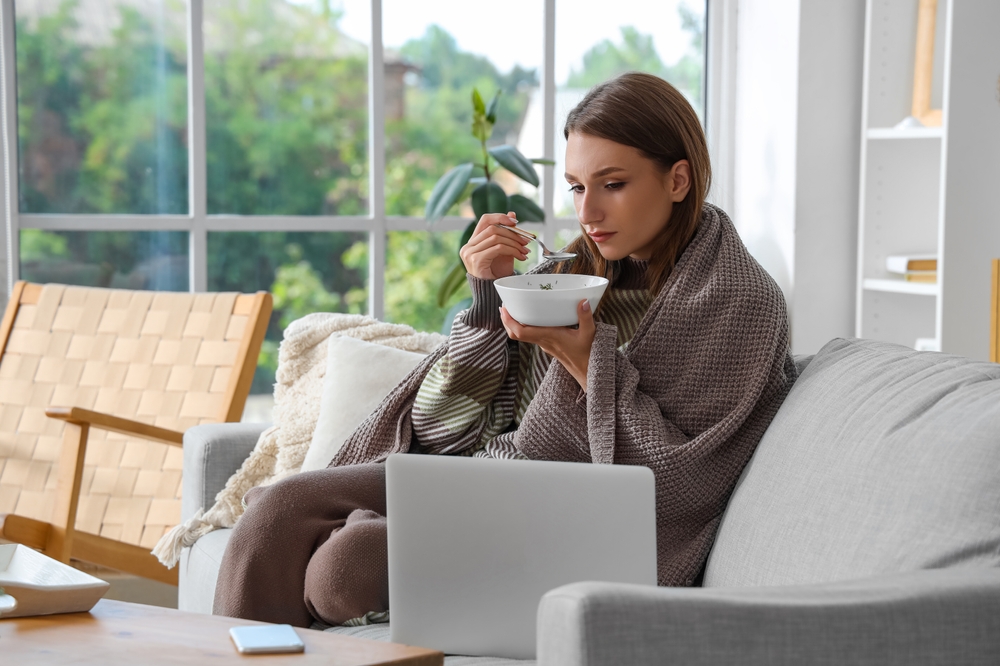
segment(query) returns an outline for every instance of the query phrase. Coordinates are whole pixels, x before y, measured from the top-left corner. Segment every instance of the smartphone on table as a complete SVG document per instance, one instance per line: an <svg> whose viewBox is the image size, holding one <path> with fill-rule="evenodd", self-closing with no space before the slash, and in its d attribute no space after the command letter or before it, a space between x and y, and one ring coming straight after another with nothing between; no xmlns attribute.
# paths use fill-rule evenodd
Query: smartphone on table
<svg viewBox="0 0 1000 666"><path fill-rule="evenodd" d="M248 654L296 653L304 651L304 645L292 626L287 624L279 625L264 625L232 627L229 631L230 635L239 653Z"/></svg>

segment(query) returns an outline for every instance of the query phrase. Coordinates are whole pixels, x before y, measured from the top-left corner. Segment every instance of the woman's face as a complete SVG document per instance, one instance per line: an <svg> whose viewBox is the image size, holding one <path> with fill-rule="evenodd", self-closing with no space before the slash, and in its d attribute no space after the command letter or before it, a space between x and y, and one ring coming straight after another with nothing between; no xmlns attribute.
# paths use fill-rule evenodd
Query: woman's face
<svg viewBox="0 0 1000 666"><path fill-rule="evenodd" d="M664 231L669 221L674 203L682 201L690 188L690 168L686 160L680 160L666 173L636 149L610 140L574 132L568 136L565 177L573 192L576 212L583 229L596 244L605 260L618 260L627 256L648 261L656 238Z"/></svg>

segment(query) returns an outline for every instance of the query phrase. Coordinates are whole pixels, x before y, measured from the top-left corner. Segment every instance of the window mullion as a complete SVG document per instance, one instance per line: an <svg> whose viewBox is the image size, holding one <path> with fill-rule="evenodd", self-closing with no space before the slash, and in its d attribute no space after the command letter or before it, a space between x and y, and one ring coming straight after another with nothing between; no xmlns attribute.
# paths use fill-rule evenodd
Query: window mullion
<svg viewBox="0 0 1000 666"><path fill-rule="evenodd" d="M545 159L555 160L555 36L556 0L545 0L544 15L544 51L542 85L543 89L543 151ZM553 165L543 165L542 206L545 218L544 238L550 245L555 241L556 227L554 219L554 209L555 171Z"/></svg>
<svg viewBox="0 0 1000 666"><path fill-rule="evenodd" d="M205 114L203 15L203 0L188 0L188 40L187 51L189 160L188 165L189 215L190 222L189 237L189 287L192 292L203 292L208 290L207 269L207 183L206 172L207 168Z"/></svg>
<svg viewBox="0 0 1000 666"><path fill-rule="evenodd" d="M19 231L18 204L19 188L17 162L17 105L16 82L15 13L14 3L4 1L0 10L0 74L0 93L2 121L4 180L3 184L4 204L7 283L5 293L8 296L15 282L19 279Z"/></svg>
<svg viewBox="0 0 1000 666"><path fill-rule="evenodd" d="M368 143L369 163L369 201L372 223L369 233L369 314L380 320L384 315L384 291L386 255L386 227L384 185L385 160L384 145L385 124L384 119L384 54L382 38L382 0L371 0L371 32L368 79L369 89L369 139Z"/></svg>
<svg viewBox="0 0 1000 666"><path fill-rule="evenodd" d="M705 59L703 82L705 97L706 132L713 172L712 187L709 197L712 202L733 214L735 190L734 168L736 75L737 71L737 0L708 0L706 4Z"/></svg>

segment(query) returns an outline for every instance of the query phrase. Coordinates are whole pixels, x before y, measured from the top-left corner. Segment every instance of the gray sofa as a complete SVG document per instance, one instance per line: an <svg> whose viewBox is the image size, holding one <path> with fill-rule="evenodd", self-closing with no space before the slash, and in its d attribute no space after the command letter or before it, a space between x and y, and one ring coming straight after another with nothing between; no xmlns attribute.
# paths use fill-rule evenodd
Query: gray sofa
<svg viewBox="0 0 1000 666"><path fill-rule="evenodd" d="M814 357L799 360L802 372L735 488L705 570L703 587L678 589L582 582L554 589L541 600L538 612L538 663L546 665L701 664L999 664L1000 652L1000 366L867 340L832 340ZM215 494L252 449L261 426L230 424L192 428L185 436L184 517L212 504ZM209 612L218 568L229 530L207 534L182 555L179 605L186 610ZM386 625L333 630L378 639L388 639ZM480 658L448 657L448 666L504 662Z"/></svg>

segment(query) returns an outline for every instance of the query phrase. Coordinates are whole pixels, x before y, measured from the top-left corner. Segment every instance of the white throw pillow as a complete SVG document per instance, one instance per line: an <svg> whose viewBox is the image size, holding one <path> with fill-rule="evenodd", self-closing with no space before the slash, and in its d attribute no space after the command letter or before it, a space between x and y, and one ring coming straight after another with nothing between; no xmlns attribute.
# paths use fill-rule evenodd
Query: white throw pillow
<svg viewBox="0 0 1000 666"><path fill-rule="evenodd" d="M349 337L334 335L328 341L327 366L317 424L302 466L301 471L310 471L325 468L337 453L345 441L381 402L424 358L424 354L402 350Z"/></svg>

